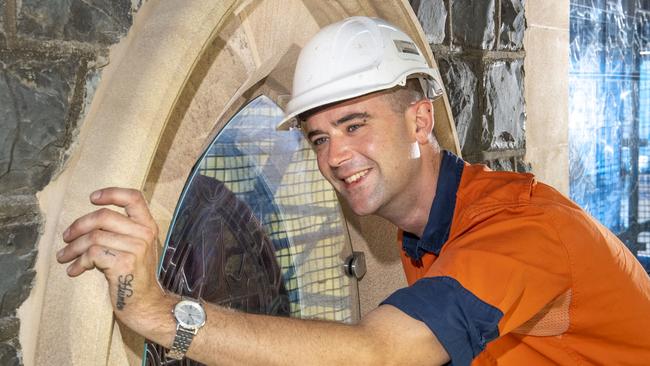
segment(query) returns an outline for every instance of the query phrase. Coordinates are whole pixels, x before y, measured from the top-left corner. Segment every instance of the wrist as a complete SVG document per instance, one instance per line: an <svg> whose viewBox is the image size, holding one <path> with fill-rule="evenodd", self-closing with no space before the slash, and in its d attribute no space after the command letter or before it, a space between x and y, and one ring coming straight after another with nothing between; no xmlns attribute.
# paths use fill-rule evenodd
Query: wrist
<svg viewBox="0 0 650 366"><path fill-rule="evenodd" d="M197 299L187 297L183 297L175 306L173 312L176 323L176 330L172 345L167 354L167 357L177 360L183 359L199 330L205 325L206 319L206 314L202 303Z"/></svg>
<svg viewBox="0 0 650 366"><path fill-rule="evenodd" d="M180 301L181 297L172 293L166 293L154 304L146 305L136 313L136 317L131 328L136 332L149 340L167 348L171 347L176 331L176 321L173 315L172 311L175 305Z"/></svg>

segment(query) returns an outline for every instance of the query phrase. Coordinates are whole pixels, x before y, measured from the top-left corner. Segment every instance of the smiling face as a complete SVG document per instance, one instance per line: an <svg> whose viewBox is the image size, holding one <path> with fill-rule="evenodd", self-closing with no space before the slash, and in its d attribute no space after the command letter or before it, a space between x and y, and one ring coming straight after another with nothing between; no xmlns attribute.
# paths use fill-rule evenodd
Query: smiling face
<svg viewBox="0 0 650 366"><path fill-rule="evenodd" d="M354 212L359 215L377 214L386 217L389 211L394 214L408 209L418 199L416 189L411 189L411 183L421 178L421 170L420 147L418 143L415 123L410 123L405 113L398 113L392 109L386 94L376 93L343 102L323 109L308 117L303 130L315 150L320 171L348 203Z"/></svg>

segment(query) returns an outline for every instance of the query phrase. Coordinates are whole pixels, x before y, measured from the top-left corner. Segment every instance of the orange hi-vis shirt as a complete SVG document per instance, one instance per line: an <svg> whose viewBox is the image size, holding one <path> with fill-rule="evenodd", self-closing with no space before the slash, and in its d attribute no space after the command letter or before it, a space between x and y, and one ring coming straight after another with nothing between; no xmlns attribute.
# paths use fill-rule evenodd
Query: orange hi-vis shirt
<svg viewBox="0 0 650 366"><path fill-rule="evenodd" d="M570 200L552 188L535 180L533 175L508 172L494 172L481 165L469 165L450 153L444 152L436 195L422 239L405 232L401 238L403 266L410 286L397 291L382 303L392 305L429 326L450 356L452 365L637 365L650 365L650 278L639 262L618 238Z"/></svg>

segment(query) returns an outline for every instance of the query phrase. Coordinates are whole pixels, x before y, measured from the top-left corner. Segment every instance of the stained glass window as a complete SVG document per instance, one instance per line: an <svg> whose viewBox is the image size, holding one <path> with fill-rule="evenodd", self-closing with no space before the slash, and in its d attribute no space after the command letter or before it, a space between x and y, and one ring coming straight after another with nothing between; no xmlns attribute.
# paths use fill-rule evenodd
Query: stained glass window
<svg viewBox="0 0 650 366"><path fill-rule="evenodd" d="M358 321L359 309L356 280L346 275L343 265L351 250L347 228L334 190L319 173L314 153L299 131L276 131L275 127L283 115L282 110L266 96L260 96L249 103L231 119L198 160L183 191L169 231L160 268L160 280L164 287L177 293L248 312L345 322ZM163 347L149 344L146 353L146 363L150 365L166 364ZM185 359L183 364L195 364Z"/></svg>

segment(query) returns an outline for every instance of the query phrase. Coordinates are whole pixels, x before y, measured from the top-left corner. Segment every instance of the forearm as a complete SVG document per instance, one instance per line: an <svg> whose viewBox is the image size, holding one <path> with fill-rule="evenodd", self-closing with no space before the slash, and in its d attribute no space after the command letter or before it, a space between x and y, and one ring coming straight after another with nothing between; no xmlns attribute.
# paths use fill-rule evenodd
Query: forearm
<svg viewBox="0 0 650 366"><path fill-rule="evenodd" d="M358 365L376 365L388 360L382 354L381 340L372 338L371 332L365 331L361 325L352 326L334 322L314 321L243 313L212 305L205 304L207 321L205 326L199 330L188 351L187 357L205 364L212 365L333 365L349 363L353 358ZM159 309L159 314L150 317L149 324L142 324L142 329L138 330L147 338L169 348L173 340L176 329L171 310L178 299L174 296L168 296ZM155 320L159 324L151 324ZM164 312L165 307L170 310Z"/></svg>
<svg viewBox="0 0 650 366"><path fill-rule="evenodd" d="M443 364L449 360L449 356L429 328L422 322L389 305L381 306L366 316L360 324L353 326L330 322L314 321L246 314L206 304L207 324L199 330L188 351L188 357L210 365L291 365L295 364L324 365L346 364L352 362L361 365L405 365ZM103 208L82 216L73 222L64 233L63 238L67 245L57 253L57 261L70 264L67 269L68 276L75 277L95 268L101 270L109 283L111 301L117 318L128 327L150 340L170 349L176 333L176 322L171 311L179 300L179 296L167 293L159 286L156 276L158 257L155 250L158 231L141 192L123 188L107 188L91 194L91 202L101 206L114 205L125 208L125 215Z"/></svg>

